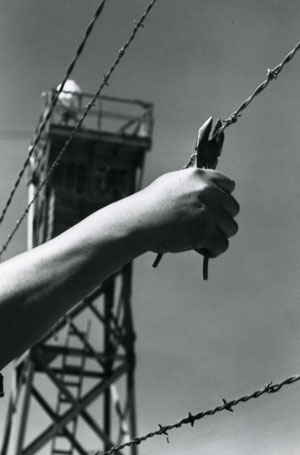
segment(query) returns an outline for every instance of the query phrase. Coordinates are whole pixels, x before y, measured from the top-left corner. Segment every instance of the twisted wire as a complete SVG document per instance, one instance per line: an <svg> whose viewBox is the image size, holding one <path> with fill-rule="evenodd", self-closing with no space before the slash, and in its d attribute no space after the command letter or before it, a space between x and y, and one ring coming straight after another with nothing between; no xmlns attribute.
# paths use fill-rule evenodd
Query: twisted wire
<svg viewBox="0 0 300 455"><path fill-rule="evenodd" d="M295 375L278 384L272 385L272 382L268 383L264 388L253 393L230 401L223 400L223 405L218 406L213 409L193 415L189 412L188 416L175 424L163 426L158 423L159 429L142 437L138 437L121 445L111 447L111 449L104 452L97 451L94 455L112 455L113 453L133 445L137 445L147 440L156 436L164 435L168 437L168 432L176 428L179 429L184 425L189 424L193 427L195 422L207 416L212 415L225 410L232 412L235 412L232 408L241 403L244 403L252 399L257 398L265 394L277 393L284 385L289 385L300 380L300 375ZM272 80L276 79L286 64L291 61L295 54L300 48L300 41L285 57L282 62L272 69L273 70L267 69L267 77L254 91L230 116L230 117L222 121L222 126L214 133L213 138L217 136L233 123L236 123L241 114L256 96L262 92ZM191 156L188 163L183 167L186 168L192 165L196 156L195 152ZM162 256L163 255L158 255L154 263L156 265L158 264ZM207 263L205 267L207 268Z"/></svg>
<svg viewBox="0 0 300 455"><path fill-rule="evenodd" d="M189 424L193 427L195 422L207 416L213 415L224 410L234 412L233 408L239 404L244 403L252 399L256 399L265 394L277 393L283 386L292 384L300 380L300 375L294 375L278 384L272 384L272 382L268 383L265 387L249 395L246 395L240 398L229 401L227 401L223 398L223 404L212 409L194 414L189 413L187 417L174 424L165 426L158 424L159 428L158 430L151 432L141 437L137 437L127 442L120 445L111 447L110 449L104 452L97 451L92 455L110 455L132 445L137 445L153 437L164 435L168 437L168 432L174 429L179 429L184 425Z"/></svg>
<svg viewBox="0 0 300 455"><path fill-rule="evenodd" d="M40 192L47 183L54 170L58 165L61 158L70 145L92 107L94 106L97 99L105 86L107 86L111 76L120 62L126 51L136 36L138 29L144 26L144 22L157 0L151 0L141 17L138 21L134 21L135 25L129 38L121 49L119 49L117 57L106 75L104 75L103 80L94 96L86 108L82 116L72 131L55 160L48 170L45 177L38 186L36 191L31 201L30 201L21 217L17 221L15 227L0 250L0 259L18 230L21 224L27 215L31 207L36 200Z"/></svg>
<svg viewBox="0 0 300 455"><path fill-rule="evenodd" d="M56 93L55 97L53 99L49 109L43 121L40 122L36 131L35 132L34 138L29 148L28 155L20 171L3 209L0 218L0 226L10 205L26 169L30 162L30 160L50 118L57 103L59 96L63 90L64 86L66 82L69 78L78 60L82 53L86 43L94 27L94 26L102 11L107 0L102 0L99 5L95 13L93 18L89 24L86 30L83 38L77 49L76 53L66 72L64 79Z"/></svg>
<svg viewBox="0 0 300 455"><path fill-rule="evenodd" d="M241 112L245 110L256 96L257 96L268 86L270 82L276 79L282 70L285 65L290 62L296 53L300 48L300 41L284 58L281 63L272 69L267 69L267 77L254 91L228 118L222 121L222 126L215 132L214 136L218 135L222 132L232 124L237 122L238 118L241 117Z"/></svg>

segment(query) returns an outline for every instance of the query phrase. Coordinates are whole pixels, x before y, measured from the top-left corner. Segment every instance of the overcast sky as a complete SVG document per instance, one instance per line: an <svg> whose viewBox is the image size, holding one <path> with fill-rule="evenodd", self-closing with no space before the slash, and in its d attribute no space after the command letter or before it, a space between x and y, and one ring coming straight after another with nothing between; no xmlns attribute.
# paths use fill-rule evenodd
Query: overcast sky
<svg viewBox="0 0 300 455"><path fill-rule="evenodd" d="M138 353L137 382L138 425L140 435L157 428L157 424L175 423L190 412L195 413L222 404L222 398L231 399L253 392L271 381L275 383L300 372L299 304L300 278L299 208L300 194L300 151L299 136L300 114L300 52L273 83L251 104L237 124L228 128L219 168L237 181L236 195L241 205L239 234L232 239L229 251L220 258L210 262L209 282L203 282L201 276L202 260L196 253L165 256L158 270L150 268L154 255L148 254L138 259L135 267L133 301ZM154 148L147 156L144 181L145 185L164 172L182 167L192 152L198 127L210 116L227 118L266 76L267 68L275 67L299 40L300 6L298 0L159 0L115 74L104 94L145 99L155 104ZM27 153L27 147L41 111L40 93L60 83L82 35L98 4L97 0L0 0L0 201L3 205ZM224 412L196 423L193 429L185 427L169 434L170 444L162 437L140 446L140 454L183 455L195 454L216 455L298 455L300 450L300 384L294 384L277 393L239 406L234 413ZM84 91L94 93L120 48L147 4L146 0L110 0L72 76ZM2 243L26 204L26 188L24 180L1 230ZM26 249L26 228L24 224L16 237L6 258ZM4 130L28 132L27 140L7 140ZM0 428L5 418L6 398L0 406ZM10 366L4 372L8 388L10 371Z"/></svg>

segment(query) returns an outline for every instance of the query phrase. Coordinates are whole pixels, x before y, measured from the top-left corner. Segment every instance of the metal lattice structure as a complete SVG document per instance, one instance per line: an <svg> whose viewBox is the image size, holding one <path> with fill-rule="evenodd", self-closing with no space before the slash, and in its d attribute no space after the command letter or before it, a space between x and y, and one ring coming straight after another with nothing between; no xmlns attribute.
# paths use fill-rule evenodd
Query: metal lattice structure
<svg viewBox="0 0 300 455"><path fill-rule="evenodd" d="M132 264L128 265L101 284L62 318L42 340L15 362L13 370L13 379L2 446L1 455L57 454L66 455L80 454L85 455L100 447L107 450L112 446L136 437L135 392L134 382L135 356L134 342L135 338L131 306ZM152 124L152 105L141 101L107 97L100 97L83 126L73 140L47 185L40 192L30 211L28 219L28 247L32 248L58 235L96 210L136 191L140 186L143 168L145 152L151 148ZM29 178L29 201L53 163L72 129L72 124L91 97L86 93L71 94L75 100L70 111L60 103L53 112L48 127L41 139L31 162L31 170ZM44 95L45 104L41 119L45 118L56 91L52 90ZM135 445L131 450L132 455L137 454ZM40 416L37 423L35 415Z"/></svg>

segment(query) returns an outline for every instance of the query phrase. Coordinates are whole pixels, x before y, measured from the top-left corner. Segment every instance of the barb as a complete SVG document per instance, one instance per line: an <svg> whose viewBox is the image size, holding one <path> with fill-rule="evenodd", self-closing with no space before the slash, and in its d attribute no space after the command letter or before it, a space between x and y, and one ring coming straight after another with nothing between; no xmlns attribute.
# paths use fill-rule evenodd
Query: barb
<svg viewBox="0 0 300 455"><path fill-rule="evenodd" d="M268 85L272 81L276 79L282 70L285 65L290 62L296 53L300 48L300 41L285 57L282 62L272 69L267 69L267 77L254 91L230 116L226 119L222 121L223 125L215 132L214 136L218 135L222 132L232 124L237 122L239 117L241 117L241 112L245 110L255 97L261 93Z"/></svg>
<svg viewBox="0 0 300 455"><path fill-rule="evenodd" d="M139 20L134 22L135 25L129 38L124 45L119 51L117 57L106 75L104 75L103 80L91 101L87 106L85 111L80 119L68 137L57 157L49 169L44 179L40 184L37 189L32 200L28 205L21 217L17 221L14 229L8 237L6 242L0 251L0 259L18 230L21 224L27 215L31 207L36 200L40 192L46 184L55 168L57 167L61 158L72 142L74 137L81 127L82 124L90 110L94 105L97 99L101 93L104 87L108 85L108 81L123 57L126 51L134 39L139 28L143 28L143 24L157 0L151 0L142 16Z"/></svg>
<svg viewBox="0 0 300 455"><path fill-rule="evenodd" d="M170 425L163 426L159 424L159 429L142 437L137 437L132 440L120 445L111 447L110 449L104 452L97 451L92 455L111 455L116 452L130 446L138 444L156 436L164 435L168 436L168 432L176 428L179 429L184 425L189 424L193 427L195 422L207 416L213 415L224 410L233 412L232 408L241 403L244 403L252 399L257 398L265 394L277 393L283 386L292 384L300 380L300 375L295 375L278 384L272 384L272 382L268 383L264 388L253 393L231 401L226 401L223 397L223 405L218 406L213 409L193 415L189 412L188 416L177 423Z"/></svg>
<svg viewBox="0 0 300 455"><path fill-rule="evenodd" d="M50 118L55 107L57 103L59 96L63 90L65 84L67 80L70 76L78 60L82 53L86 43L94 27L94 26L102 11L107 0L102 0L97 9L92 20L91 21L77 50L75 56L67 69L66 74L61 84L59 89L56 93L48 112L43 121L41 121L35 133L34 139L31 144L29 148L29 152L27 157L10 193L10 194L0 216L0 226L10 205L26 169L29 164L30 160Z"/></svg>

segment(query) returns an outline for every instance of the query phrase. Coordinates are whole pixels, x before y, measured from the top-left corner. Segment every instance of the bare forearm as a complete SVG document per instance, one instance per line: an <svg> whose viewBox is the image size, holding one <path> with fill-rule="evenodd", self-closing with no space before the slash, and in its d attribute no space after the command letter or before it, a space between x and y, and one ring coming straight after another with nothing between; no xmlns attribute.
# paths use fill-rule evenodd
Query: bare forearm
<svg viewBox="0 0 300 455"><path fill-rule="evenodd" d="M130 201L126 200L108 207L94 214L65 233L47 243L14 258L1 265L0 270L0 340L1 344L0 353L0 368L35 342L48 331L58 318L102 281L144 251L142 238L137 233L135 228L136 224L133 213L129 213Z"/></svg>
<svg viewBox="0 0 300 455"><path fill-rule="evenodd" d="M48 331L58 318L102 281L139 255L149 250L162 253L206 249L212 258L224 252L228 246L228 238L237 233L237 225L233 218L238 213L238 204L230 194L235 185L230 179L215 171L187 170L166 174L142 191L104 208L56 238L45 244L3 263L0 268L0 369L16 356L23 352Z"/></svg>

